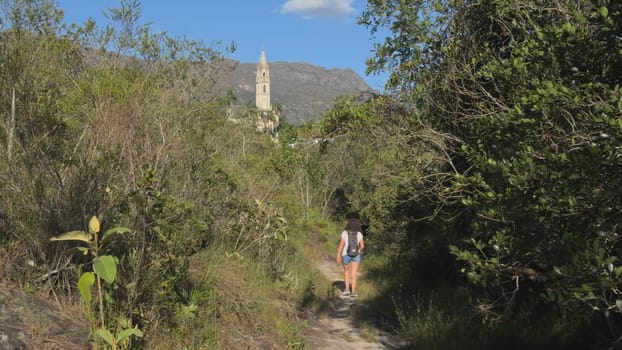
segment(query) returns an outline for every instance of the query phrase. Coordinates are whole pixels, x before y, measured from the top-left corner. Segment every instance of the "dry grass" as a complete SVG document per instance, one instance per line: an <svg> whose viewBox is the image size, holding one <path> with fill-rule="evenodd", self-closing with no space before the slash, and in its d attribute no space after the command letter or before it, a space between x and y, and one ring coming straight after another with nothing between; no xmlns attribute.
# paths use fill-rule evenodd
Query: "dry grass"
<svg viewBox="0 0 622 350"><path fill-rule="evenodd" d="M29 348L38 349L83 349L90 348L88 339L89 329L87 318L84 307L73 298L73 292L58 294L59 275L53 274L49 279L37 280L38 276L45 275L44 266L38 266L31 258L33 252L31 248L25 246L23 242L13 241L0 247L0 301L0 309L4 310L0 318L0 325L10 329L12 334L25 342ZM70 289L75 288L74 284L70 285L66 282L61 282ZM55 282L57 288L52 288Z"/></svg>
<svg viewBox="0 0 622 350"><path fill-rule="evenodd" d="M186 324L184 328L160 332L146 344L147 348L156 350L176 348L201 349L290 349L303 348L304 341L301 335L301 327L302 321L299 317L295 290L288 287L289 282L285 279L276 281L271 280L259 263L253 261L250 257L227 253L220 249L213 248L199 254L192 259L190 266L190 277L195 286L198 303L196 317Z"/></svg>
<svg viewBox="0 0 622 350"><path fill-rule="evenodd" d="M0 317L0 324L6 329L10 329L9 341L23 341L28 348L47 350L66 349L85 349L90 348L88 337L89 330L83 317L83 312L73 307L59 309L57 304L31 293L27 293L19 289L16 285L7 283L0 283L0 308L4 311Z"/></svg>

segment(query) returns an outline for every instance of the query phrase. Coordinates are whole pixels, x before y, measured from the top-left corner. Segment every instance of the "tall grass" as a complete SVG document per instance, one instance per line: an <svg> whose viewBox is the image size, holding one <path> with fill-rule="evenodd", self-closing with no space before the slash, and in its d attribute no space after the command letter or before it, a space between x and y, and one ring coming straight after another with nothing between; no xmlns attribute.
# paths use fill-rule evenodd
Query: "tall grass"
<svg viewBox="0 0 622 350"><path fill-rule="evenodd" d="M581 317L570 308L563 310L550 307L534 298L518 300L516 306L500 319L489 317L475 306L479 305L474 292L467 285L440 277L435 279L415 278L404 280L407 276L422 276L419 274L405 271L404 265L397 265L385 256L373 256L366 259L366 268L372 271L361 281L370 307L365 317L375 317L386 322L386 326L395 330L409 343L409 349L426 350L476 349L481 350L515 350L596 349L616 348L609 343L592 343L587 339L595 339L594 334L606 334L605 321L596 317ZM410 269L424 269L424 266L408 265ZM394 270L395 266L402 267Z"/></svg>
<svg viewBox="0 0 622 350"><path fill-rule="evenodd" d="M266 269L266 265L250 256L230 253L224 245L207 249L192 257L190 264L190 276L193 286L191 301L186 307L178 310L177 318L186 318L179 328L163 332L157 337L150 340L146 347L154 350L177 348L182 345L189 349L304 349L303 320L298 310L300 297L310 281L303 271L295 269L275 280ZM197 308L187 308L194 304Z"/></svg>

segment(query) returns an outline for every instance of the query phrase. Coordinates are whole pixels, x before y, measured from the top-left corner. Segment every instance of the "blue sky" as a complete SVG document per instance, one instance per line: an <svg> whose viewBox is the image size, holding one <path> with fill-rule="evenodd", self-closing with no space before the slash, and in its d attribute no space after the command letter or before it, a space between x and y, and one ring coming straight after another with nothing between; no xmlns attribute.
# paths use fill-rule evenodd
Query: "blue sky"
<svg viewBox="0 0 622 350"><path fill-rule="evenodd" d="M221 41L225 44L235 42L237 50L226 57L243 62L255 62L259 60L261 49L265 50L268 62L274 61L304 62L327 68L350 68L357 72L373 89L382 90L387 75L365 76L365 60L373 55L373 43L384 38L372 39L367 29L357 24L356 19L365 8L366 1L361 0L159 0L141 0L142 10L141 23L151 22L155 32L167 31L171 36L182 36L201 41L210 46L212 42ZM105 9L118 6L118 0L57 0L58 5L65 13L66 22L81 23L90 17L103 26L106 20L102 14Z"/></svg>

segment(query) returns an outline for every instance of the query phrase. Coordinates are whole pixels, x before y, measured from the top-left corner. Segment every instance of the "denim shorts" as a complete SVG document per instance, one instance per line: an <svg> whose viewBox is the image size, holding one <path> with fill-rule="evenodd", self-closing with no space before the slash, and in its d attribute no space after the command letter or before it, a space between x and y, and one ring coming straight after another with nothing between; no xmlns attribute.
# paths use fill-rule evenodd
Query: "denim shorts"
<svg viewBox="0 0 622 350"><path fill-rule="evenodd" d="M342 261L345 266L351 262L361 263L361 256L359 253L357 256L353 257L346 255L342 255Z"/></svg>

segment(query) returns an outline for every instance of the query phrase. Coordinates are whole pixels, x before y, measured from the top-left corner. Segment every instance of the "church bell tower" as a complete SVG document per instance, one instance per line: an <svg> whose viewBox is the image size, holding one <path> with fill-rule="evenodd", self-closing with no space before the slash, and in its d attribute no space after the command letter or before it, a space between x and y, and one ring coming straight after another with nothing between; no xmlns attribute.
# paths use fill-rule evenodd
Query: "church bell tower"
<svg viewBox="0 0 622 350"><path fill-rule="evenodd" d="M265 111L271 111L272 109L270 101L270 80L269 69L267 61L265 55L265 53L262 49L259 63L257 64L256 83L256 107L260 112Z"/></svg>

